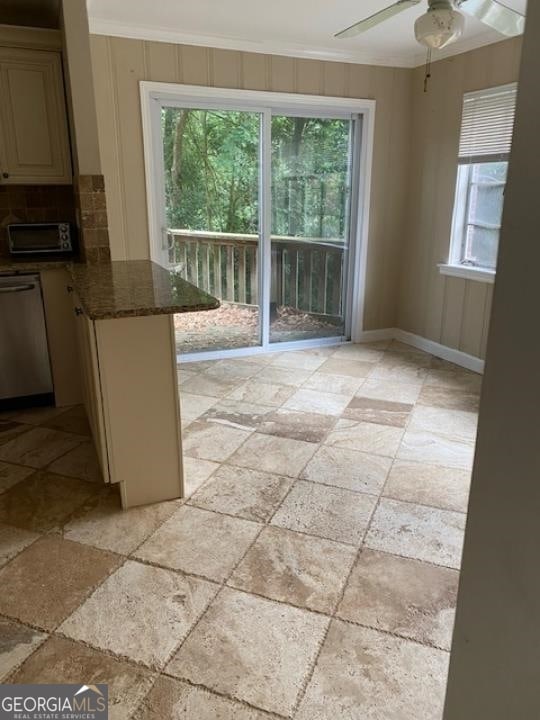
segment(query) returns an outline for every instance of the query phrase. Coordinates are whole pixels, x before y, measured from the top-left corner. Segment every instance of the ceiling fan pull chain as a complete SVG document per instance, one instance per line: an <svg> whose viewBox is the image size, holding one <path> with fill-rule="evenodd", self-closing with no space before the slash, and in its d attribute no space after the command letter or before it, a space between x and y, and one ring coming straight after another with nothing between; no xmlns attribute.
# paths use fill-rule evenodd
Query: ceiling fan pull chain
<svg viewBox="0 0 540 720"><path fill-rule="evenodd" d="M428 48L427 53L426 64L425 68L424 89L424 93L428 93L428 84L431 77L431 70L432 52L431 48Z"/></svg>

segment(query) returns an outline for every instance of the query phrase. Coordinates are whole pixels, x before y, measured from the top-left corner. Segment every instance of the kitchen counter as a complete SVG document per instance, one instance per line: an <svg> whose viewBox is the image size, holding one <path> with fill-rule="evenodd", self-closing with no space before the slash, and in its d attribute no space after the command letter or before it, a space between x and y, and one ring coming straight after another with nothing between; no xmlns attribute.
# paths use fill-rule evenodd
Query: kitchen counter
<svg viewBox="0 0 540 720"><path fill-rule="evenodd" d="M22 261L6 259L0 261L0 272L38 272L49 269L66 268L72 277L73 284L85 312L91 320L96 320L202 311L218 308L220 304L218 300L180 277L177 273L170 271L151 261L145 260L123 261L91 265L66 261Z"/></svg>

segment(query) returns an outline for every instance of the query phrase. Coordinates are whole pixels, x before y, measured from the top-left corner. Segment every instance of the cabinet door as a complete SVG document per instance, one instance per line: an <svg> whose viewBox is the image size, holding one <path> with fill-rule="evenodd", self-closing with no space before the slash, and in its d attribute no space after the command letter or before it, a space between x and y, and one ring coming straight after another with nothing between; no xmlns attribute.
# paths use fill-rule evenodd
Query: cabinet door
<svg viewBox="0 0 540 720"><path fill-rule="evenodd" d="M49 352L54 388L56 405L59 407L79 404L82 400L80 363L76 333L76 321L70 295L71 281L66 269L51 269L41 273L41 283L44 303Z"/></svg>
<svg viewBox="0 0 540 720"><path fill-rule="evenodd" d="M66 109L64 93L61 58L60 54L55 52L12 48L0 48L0 183L71 183L72 179Z"/></svg>

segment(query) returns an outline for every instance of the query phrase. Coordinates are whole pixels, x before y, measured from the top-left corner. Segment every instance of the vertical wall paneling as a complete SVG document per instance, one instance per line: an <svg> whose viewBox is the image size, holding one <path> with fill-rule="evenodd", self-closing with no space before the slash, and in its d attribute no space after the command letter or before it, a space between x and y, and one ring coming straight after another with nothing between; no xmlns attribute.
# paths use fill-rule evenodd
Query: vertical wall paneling
<svg viewBox="0 0 540 720"><path fill-rule="evenodd" d="M455 348L459 347L465 303L465 298L467 287L467 281L460 278L450 277L446 277L444 285L443 319L441 339L442 344Z"/></svg>
<svg viewBox="0 0 540 720"><path fill-rule="evenodd" d="M288 92L369 98L377 100L370 217L370 234L364 324L366 330L395 326L472 353L483 355L492 288L468 288L470 281L446 282L435 267L447 254L454 191L459 120L463 92L513 80L517 75L520 40L510 40L435 63L429 93L423 94L423 68L414 70L327 62L92 35L94 77L103 168L107 184L112 258L148 258L149 250L139 91L140 79Z"/></svg>
<svg viewBox="0 0 540 720"><path fill-rule="evenodd" d="M282 56L270 56L271 70L271 90L278 92L295 92L295 77L296 73L295 66L296 61L294 58Z"/></svg>
<svg viewBox="0 0 540 720"><path fill-rule="evenodd" d="M190 85L209 85L209 51L207 48L195 46L179 46L180 56L181 76L178 81ZM160 80L159 76L152 76L151 80Z"/></svg>
<svg viewBox="0 0 540 720"><path fill-rule="evenodd" d="M484 317L486 310L486 301L489 285L485 283L475 282L468 282L466 288L461 331L461 335L459 343L459 349L464 352L473 356L480 357L482 353L482 340Z"/></svg>
<svg viewBox="0 0 540 720"><path fill-rule="evenodd" d="M235 88L242 87L241 76L241 53L237 51L218 49L213 49L211 52L213 60L213 80L212 85L219 87L233 87Z"/></svg>
<svg viewBox="0 0 540 720"><path fill-rule="evenodd" d="M139 80L175 81L187 84L210 85L336 96L346 95L377 100L372 194L374 199L370 211L370 250L368 258L368 296L366 300L364 328L394 327L399 267L399 250L404 242L403 233L406 202L403 187L408 182L409 168L412 70L353 65L188 46L175 46L165 43L93 36L94 67L101 142L106 158L105 177L110 193L111 241L113 258L145 258L149 256L144 169L139 100ZM110 64L105 63L102 57L104 45L110 50ZM111 133L116 121L117 133Z"/></svg>
<svg viewBox="0 0 540 720"><path fill-rule="evenodd" d="M462 98L464 93L517 80L521 42L520 37L487 46L434 63L428 93L423 92L423 68L417 68L413 75L413 127L411 136L412 150L408 188L408 206L406 244L403 258L397 317L397 327L483 358L491 304L492 286L476 281L467 281L441 276L436 266L448 258L454 197Z"/></svg>
<svg viewBox="0 0 540 720"><path fill-rule="evenodd" d="M253 53L241 53L241 70L244 89L259 90L264 91L269 89L269 58L265 55Z"/></svg>

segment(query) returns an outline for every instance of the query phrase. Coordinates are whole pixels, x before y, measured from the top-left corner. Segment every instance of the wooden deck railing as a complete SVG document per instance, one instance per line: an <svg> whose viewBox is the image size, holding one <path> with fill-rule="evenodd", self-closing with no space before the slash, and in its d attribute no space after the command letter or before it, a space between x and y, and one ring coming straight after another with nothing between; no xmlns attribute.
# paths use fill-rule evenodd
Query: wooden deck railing
<svg viewBox="0 0 540 720"><path fill-rule="evenodd" d="M258 305L259 299L258 235L220 233L171 229L167 231L170 263L184 278L224 301L249 305ZM271 301L279 305L285 305L309 313L339 317L342 313L343 264L344 244L342 240L327 240L271 236L272 264Z"/></svg>

